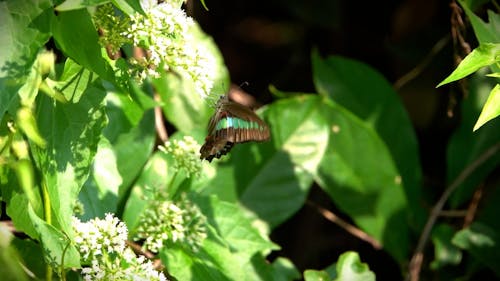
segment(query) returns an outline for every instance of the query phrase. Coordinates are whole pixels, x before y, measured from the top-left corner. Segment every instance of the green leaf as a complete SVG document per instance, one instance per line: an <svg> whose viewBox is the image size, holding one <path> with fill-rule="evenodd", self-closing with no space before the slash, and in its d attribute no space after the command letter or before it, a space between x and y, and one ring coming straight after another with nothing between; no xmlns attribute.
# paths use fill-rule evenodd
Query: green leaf
<svg viewBox="0 0 500 281"><path fill-rule="evenodd" d="M500 34L498 31L498 27L500 24L500 15L491 11L488 11L488 15L490 23L486 23L472 11L469 7L463 0L458 1L464 10L472 25L475 34L480 44L481 45L485 43L500 43Z"/></svg>
<svg viewBox="0 0 500 281"><path fill-rule="evenodd" d="M80 0L65 0L64 2L55 7L55 10L59 12L69 11L72 10L76 10L84 8L92 7L107 3L110 1L108 0L84 0L86 1Z"/></svg>
<svg viewBox="0 0 500 281"><path fill-rule="evenodd" d="M237 205L219 200L216 196L205 197L196 195L192 199L207 217L208 235L199 250L193 253L179 245L175 244L168 247L160 253L162 260L169 269L169 273L178 280L285 280L279 272L264 259L264 254L278 247L261 234L253 227L251 219L247 218L242 208ZM273 279L273 275L280 277ZM288 269L287 274L290 274Z"/></svg>
<svg viewBox="0 0 500 281"><path fill-rule="evenodd" d="M93 83L89 84L78 103L61 104L43 95L38 98L36 117L41 134L47 142L47 149L40 149L35 146L31 146L35 162L43 177L43 182L47 189L53 215L55 219L55 225L59 225L67 234L71 233L71 216L73 212L73 206L80 190L87 178L93 158L96 152L99 139L106 122L106 117L104 111L104 91L100 86L98 80Z"/></svg>
<svg viewBox="0 0 500 281"><path fill-rule="evenodd" d="M472 129L489 94L489 90L493 87L491 79L484 76L484 73L481 71L471 77L469 81L469 92L468 96L461 105L461 121L458 127L450 139L447 149L447 181L449 185L469 166L484 153L493 146L500 142L500 132L498 129L500 125L500 120L497 118L483 125L480 130L473 132ZM500 154L497 153L491 157L461 182L449 199L450 207L455 208L469 201L474 191L477 187L500 163Z"/></svg>
<svg viewBox="0 0 500 281"><path fill-rule="evenodd" d="M388 148L400 174L407 200L410 205L410 224L417 226L423 226L426 215L420 205L421 191L421 167L419 157L417 137L407 113L399 97L390 84L380 73L363 63L338 56L331 56L323 60L316 51L312 55L313 77L315 86L319 94L331 99L353 113L376 131Z"/></svg>
<svg viewBox="0 0 500 281"><path fill-rule="evenodd" d="M252 223L243 212L242 209L235 204L219 200L215 195L208 198L200 197L196 197L192 200L199 206L203 213L208 214L207 218L210 224L214 226L220 236L224 238L233 250L246 254L249 260L255 253L262 253L267 254L272 250L278 250L279 246L273 243L266 237L259 233L252 225Z"/></svg>
<svg viewBox="0 0 500 281"><path fill-rule="evenodd" d="M8 165L0 165L0 170L2 171L0 179L2 196L2 200L6 202L6 213L11 219L17 230L22 232L34 239L38 238L38 235L33 226L28 214L28 206L30 202L32 207L39 216L42 216L43 212L42 207L42 201L39 192L33 192L36 190L33 190L32 194L28 195L22 190L17 177L16 178L15 170L10 168ZM33 196L36 198L27 198Z"/></svg>
<svg viewBox="0 0 500 281"><path fill-rule="evenodd" d="M376 279L375 274L370 270L368 265L361 262L358 253L354 252L346 252L341 255L338 260L336 267L337 277L332 280L337 281L349 280L358 281L375 281Z"/></svg>
<svg viewBox="0 0 500 281"><path fill-rule="evenodd" d="M440 224L435 226L432 232L431 238L434 245L434 259L431 264L431 268L434 270L437 270L447 265L458 265L462 260L462 253L456 246L451 243L452 238L455 233L455 229L445 224Z"/></svg>
<svg viewBox="0 0 500 281"><path fill-rule="evenodd" d="M487 100L475 125L474 126L473 131L476 131L478 129L487 122L500 115L500 86L498 83L491 91L489 96Z"/></svg>
<svg viewBox="0 0 500 281"><path fill-rule="evenodd" d="M328 281L332 280L332 279L326 271L310 270L305 270L304 273L304 280L307 281Z"/></svg>
<svg viewBox="0 0 500 281"><path fill-rule="evenodd" d="M53 91L63 95L66 102L67 101L71 101L75 103L79 101L87 86L90 82L96 79L96 75L83 67L72 60L68 58L65 62L63 70L59 80L45 79L47 86Z"/></svg>
<svg viewBox="0 0 500 281"><path fill-rule="evenodd" d="M134 182L137 178L151 154L155 140L154 114L153 110L143 111L140 106L124 94L113 92L110 88L106 96L106 111L109 121L103 132L106 139L100 142L100 157L106 157L106 161L95 162L92 176L87 181L80 197L86 208L85 219L104 215L108 210L120 215L123 211ZM94 202L99 199L106 199L102 202Z"/></svg>
<svg viewBox="0 0 500 281"><path fill-rule="evenodd" d="M28 280L28 277L25 271L26 266L21 259L15 247L13 247L12 242L14 237L8 228L6 224L0 224L0 264L2 265L0 268L0 275L4 278L8 280L19 280L21 281Z"/></svg>
<svg viewBox="0 0 500 281"><path fill-rule="evenodd" d="M47 0L35 1L0 1L0 42L2 42L2 50L0 53L0 94L0 119L2 119L5 112L19 102L17 92L19 88L25 84L29 72L41 47L50 39L49 25L52 14L51 1ZM15 107L12 113L15 112Z"/></svg>
<svg viewBox="0 0 500 281"><path fill-rule="evenodd" d="M69 239L68 232L60 231L40 218L35 214L30 206L28 206L28 213L33 224L39 236L42 243L47 261L51 265L56 269L60 265L64 265L65 268L72 267L80 267L80 257L78 252Z"/></svg>
<svg viewBox="0 0 500 281"><path fill-rule="evenodd" d="M330 102L324 105L322 109L324 117L330 129L328 146L320 165L316 181L342 211L348 214L360 227L374 238L383 244L385 249L399 261L403 261L408 253L408 238L409 226L407 222L407 201L401 181L401 177L387 147L375 132L363 122L341 107Z"/></svg>
<svg viewBox="0 0 500 281"><path fill-rule="evenodd" d="M172 180L176 171L173 169L172 164L168 162L166 154L162 152L156 152L149 158L137 180L132 188L130 196L127 201L123 215L123 219L132 234L136 226L139 221L140 215L147 206L147 199L152 198L152 192L156 190L159 191L167 191L167 186Z"/></svg>
<svg viewBox="0 0 500 281"><path fill-rule="evenodd" d="M230 161L220 164L216 178L203 193L216 194L221 198L231 200L227 194L232 194L246 207L254 212L273 227L280 224L292 215L303 205L308 191L312 183L312 176L316 171L327 145L328 129L321 114L320 107L322 99L317 96L301 96L295 98L277 101L265 109L263 115L271 130L271 140L267 142L238 145L233 148Z"/></svg>
<svg viewBox="0 0 500 281"><path fill-rule="evenodd" d="M89 70L98 74L103 80L113 81L113 76L111 69L102 56L100 45L98 43L98 35L87 9L81 9L71 11L61 12L53 19L51 27L55 41L59 48L67 56ZM85 42L85 48L82 47L82 42Z"/></svg>
<svg viewBox="0 0 500 281"><path fill-rule="evenodd" d="M452 242L457 246L467 251L482 263L489 267L496 275L500 277L500 269L498 266L498 262L500 259L500 237L497 231L484 224L478 223L473 223L471 226L458 232L453 238Z"/></svg>
<svg viewBox="0 0 500 281"><path fill-rule="evenodd" d="M47 268L45 263L43 250L40 244L34 241L29 239L25 239L15 238L12 242L12 246L16 248L20 256L22 262L21 263L27 267L31 273L32 273L40 279L44 276ZM1 276L6 276L5 274Z"/></svg>
<svg viewBox="0 0 500 281"><path fill-rule="evenodd" d="M484 43L475 49L464 58L453 72L436 87L439 87L443 85L463 78L475 72L479 69L483 67L488 66L497 62L500 61L500 44Z"/></svg>
<svg viewBox="0 0 500 281"><path fill-rule="evenodd" d="M300 278L300 273L289 259L281 257L278 257L272 264L275 274L273 277L273 280L280 281L287 281L296 280Z"/></svg>
<svg viewBox="0 0 500 281"><path fill-rule="evenodd" d="M93 166L89 177L79 194L79 200L84 206L84 213L82 217L85 221L97 217L102 217L107 213L115 213L117 208L118 200L118 191L119 187L122 183L122 179L117 167L117 161L112 146L106 138L101 138L98 144L97 152L94 158Z"/></svg>

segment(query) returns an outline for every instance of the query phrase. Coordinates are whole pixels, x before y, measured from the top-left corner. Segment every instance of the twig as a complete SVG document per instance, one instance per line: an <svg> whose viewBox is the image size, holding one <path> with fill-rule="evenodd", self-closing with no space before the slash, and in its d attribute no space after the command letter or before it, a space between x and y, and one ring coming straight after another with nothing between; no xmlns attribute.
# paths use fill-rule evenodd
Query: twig
<svg viewBox="0 0 500 281"><path fill-rule="evenodd" d="M417 281L419 280L419 276L421 269L423 257L423 251L431 233L433 227L444 205L449 197L462 182L473 172L488 159L497 153L500 148L500 142L494 145L487 150L461 172L458 176L445 190L433 208L425 225L412 258L409 265L409 272L405 280Z"/></svg>
<svg viewBox="0 0 500 281"><path fill-rule="evenodd" d="M457 218L455 217L463 218L467 216L467 210L441 210L440 214L438 215L441 217L446 217Z"/></svg>
<svg viewBox="0 0 500 281"><path fill-rule="evenodd" d="M159 105L154 108L155 118L155 126L159 139L164 143L169 140L168 139L168 135L166 127L163 118L163 114L162 109ZM157 93L154 93L154 97L155 101L160 102L161 99Z"/></svg>
<svg viewBox="0 0 500 281"><path fill-rule="evenodd" d="M431 62L434 56L442 50L446 45L450 39L450 35L444 37L437 41L425 58L411 70L396 81L393 86L395 90L398 90L410 81L416 78Z"/></svg>
<svg viewBox="0 0 500 281"><path fill-rule="evenodd" d="M354 236L372 245L376 249L382 249L382 245L375 239L360 229L352 225L340 218L336 215L330 211L310 201L308 201L305 203L316 209L323 217L332 222L336 224Z"/></svg>
<svg viewBox="0 0 500 281"><path fill-rule="evenodd" d="M149 251L145 250L138 244L132 241L128 240L127 239L126 243L136 254L145 256L145 257L153 261L153 266L156 270L163 271L164 267L162 263L161 264L161 259L156 258L156 255Z"/></svg>
<svg viewBox="0 0 500 281"><path fill-rule="evenodd" d="M467 213L464 219L464 223L463 227L465 228L469 226L472 222L474 218L476 213L483 194L484 186L484 184L481 184L478 189L474 192L472 199L467 210Z"/></svg>

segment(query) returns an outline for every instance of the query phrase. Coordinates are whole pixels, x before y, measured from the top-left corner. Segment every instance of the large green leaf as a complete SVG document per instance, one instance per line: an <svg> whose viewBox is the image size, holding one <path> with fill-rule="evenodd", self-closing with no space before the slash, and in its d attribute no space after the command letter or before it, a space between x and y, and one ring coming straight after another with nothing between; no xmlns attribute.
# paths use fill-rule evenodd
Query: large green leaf
<svg viewBox="0 0 500 281"><path fill-rule="evenodd" d="M78 252L70 240L67 232L61 231L40 218L35 214L30 206L28 206L28 212L31 220L39 236L48 264L52 265L55 268L59 268L58 265L64 265L64 268L73 267L80 267L80 257Z"/></svg>
<svg viewBox="0 0 500 281"><path fill-rule="evenodd" d="M0 54L0 120L7 109L18 102L17 90L25 83L30 69L40 49L48 40L50 36L49 31L48 33L50 20L52 16L51 1L17 1L13 0L0 2L0 42L2 42L2 50Z"/></svg>
<svg viewBox="0 0 500 281"><path fill-rule="evenodd" d="M199 250L195 253L189 252L181 247L173 246L167 248L159 254L172 275L179 280L277 280L272 278L278 272L266 262L262 254L278 247L260 234L252 225L252 221L248 219L241 208L234 204L222 201L213 195L207 198L197 196L194 201L199 203L200 208L207 217L209 226L207 237Z"/></svg>
<svg viewBox="0 0 500 281"><path fill-rule="evenodd" d="M452 136L447 149L447 171L448 183L450 184L470 165L475 161L490 148L500 142L499 119L494 119L484 125L474 133L472 129L479 115L482 106L485 102L489 94L489 89L491 89L491 79L484 76L481 71L470 78L469 85L469 94L462 104L461 111L461 121L459 126ZM471 197L474 190L485 178L500 162L500 154L496 153L480 166L461 182L449 200L451 207L455 208L468 201Z"/></svg>
<svg viewBox="0 0 500 281"><path fill-rule="evenodd" d="M103 215L107 212L121 213L127 201L133 183L137 178L151 154L155 140L154 114L152 109L145 111L125 94L115 92L109 89L106 98L106 113L110 121L102 133L106 140L101 140L99 144L99 154L95 161L102 160L94 163L92 175L86 183L80 198L86 207L85 218L90 218Z"/></svg>
<svg viewBox="0 0 500 281"><path fill-rule="evenodd" d="M106 123L106 117L104 111L104 91L100 85L100 80L87 81L87 86L79 101L75 103L61 104L43 95L39 95L36 116L41 133L47 142L46 149L39 148L35 145L32 145L34 159L41 174L41 181L47 189L53 215L55 219L55 225L59 225L68 234L72 233L71 222L71 217L77 196L88 176L102 130Z"/></svg>
<svg viewBox="0 0 500 281"><path fill-rule="evenodd" d="M322 60L317 52L313 52L312 58L314 81L316 88L321 95L328 97L347 109L373 127L388 148L400 174L402 183L410 206L411 224L416 226L423 225L425 215L420 205L421 191L420 193L421 173L417 139L410 120L407 113L395 91L385 78L375 70L360 62L337 56L332 56Z"/></svg>
<svg viewBox="0 0 500 281"><path fill-rule="evenodd" d="M406 258L408 251L408 239L407 206L408 202L401 181L401 177L387 147L373 129L349 112L332 102L326 102L322 108L322 113L328 124L330 134L327 150L321 162L316 180L341 210L349 215L363 230L382 243L385 249L401 262Z"/></svg>
<svg viewBox="0 0 500 281"><path fill-rule="evenodd" d="M319 96L301 96L296 98L278 101L267 107L263 114L271 129L271 138L270 142L238 145L233 149L230 161L220 163L216 177L205 192L220 195L220 198L228 198L227 194L233 194L246 207L273 226L280 224L297 211L304 202L312 182L312 175L316 173L317 167L326 148L328 133L328 129L321 114L320 107L322 100Z"/></svg>
<svg viewBox="0 0 500 281"><path fill-rule="evenodd" d="M240 207L235 204L220 200L215 196L205 197L197 196L193 200L207 216L208 221L234 250L247 254L249 260L254 254L259 253L267 254L272 250L278 250L280 247L273 243L266 237L265 237L254 228L250 219L245 214Z"/></svg>
<svg viewBox="0 0 500 281"><path fill-rule="evenodd" d="M98 74L103 80L113 81L113 76L111 69L102 56L101 48L98 42L98 36L97 31L91 19L90 15L86 9L76 10L61 12L53 20L51 26L55 41L57 45L64 54L86 68ZM84 46L81 45L84 41Z"/></svg>

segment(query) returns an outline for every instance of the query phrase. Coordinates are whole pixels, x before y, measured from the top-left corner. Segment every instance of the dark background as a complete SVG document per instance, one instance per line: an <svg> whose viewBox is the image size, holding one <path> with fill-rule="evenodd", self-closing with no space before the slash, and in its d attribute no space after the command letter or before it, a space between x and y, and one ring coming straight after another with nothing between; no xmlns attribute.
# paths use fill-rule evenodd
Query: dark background
<svg viewBox="0 0 500 281"><path fill-rule="evenodd" d="M197 20L206 33L212 36L222 53L234 84L249 83L242 89L256 97L260 103L270 103L273 99L267 87L272 84L281 91L314 93L310 61L311 51L316 47L324 57L331 55L340 55L364 62L381 72L389 82L393 83L428 58L428 63L421 67L422 72L411 81L396 89L407 109L416 131L419 141L423 174L423 190L433 203L446 183L446 144L459 119L458 112L462 94L460 90L448 87L434 88L455 68L453 43L450 37L452 10L450 6L451 1L434 0L424 1L417 0L397 1L297 0L241 1L206 0L209 11L204 10L199 0L191 0L186 6L189 15ZM310 206L306 205L294 217L273 231L271 238L283 248L280 252L272 255L289 257L299 269L322 269L338 259L338 255L348 250L358 251L363 262L367 262L379 280L397 280L403 278L399 266L383 251L374 250L370 245L352 236L336 225L327 221ZM326 208L348 220L318 187L313 187L308 199ZM430 51L439 40L444 40L444 47L434 53ZM473 47L477 46L469 30L467 39ZM421 206L428 209L432 206Z"/></svg>

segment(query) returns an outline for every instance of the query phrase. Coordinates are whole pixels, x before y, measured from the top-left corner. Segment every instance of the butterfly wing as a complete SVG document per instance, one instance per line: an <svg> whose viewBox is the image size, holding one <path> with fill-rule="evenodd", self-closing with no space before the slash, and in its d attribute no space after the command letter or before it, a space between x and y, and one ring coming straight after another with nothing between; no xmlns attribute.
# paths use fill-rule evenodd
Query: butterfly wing
<svg viewBox="0 0 500 281"><path fill-rule="evenodd" d="M206 159L210 162L214 157L219 158L223 155L227 154L235 143L239 143L251 141L265 141L269 139L270 135L269 129L266 123L261 119L250 109L234 102L230 101L227 98L218 104L216 112L209 121L208 130L209 133L202 148L200 149L201 159Z"/></svg>

